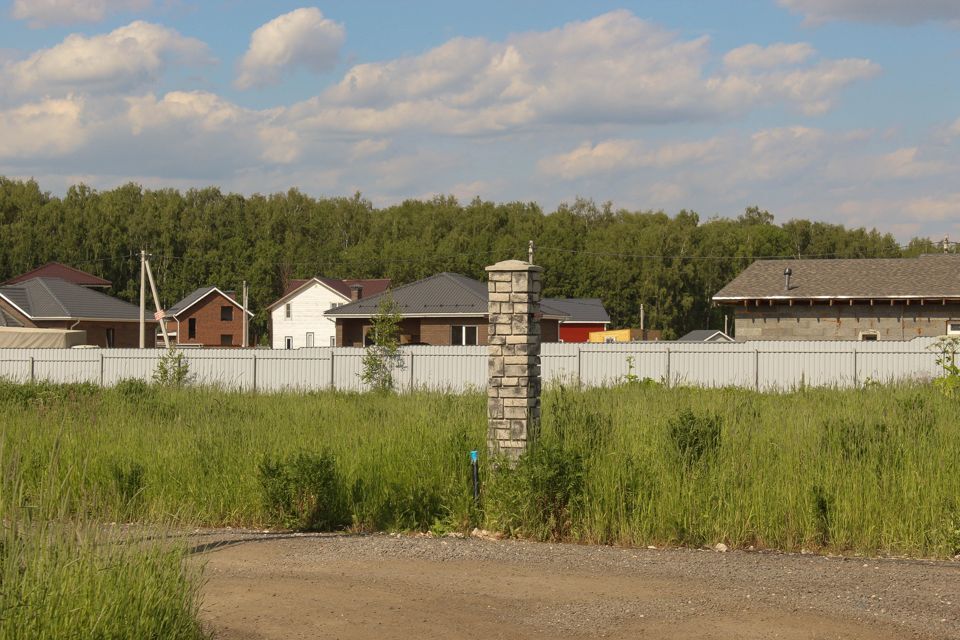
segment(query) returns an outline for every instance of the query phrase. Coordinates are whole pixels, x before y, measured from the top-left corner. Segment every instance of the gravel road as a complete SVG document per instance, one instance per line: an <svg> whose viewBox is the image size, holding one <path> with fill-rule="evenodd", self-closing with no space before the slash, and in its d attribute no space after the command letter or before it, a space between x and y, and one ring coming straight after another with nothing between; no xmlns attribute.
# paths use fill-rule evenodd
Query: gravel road
<svg viewBox="0 0 960 640"><path fill-rule="evenodd" d="M960 562L850 558L759 552L676 549L641 549L486 540L385 535L351 536L220 531L194 536L193 558L204 564L205 583L202 617L218 639L231 640L262 638L513 638L892 639L897 638L960 639Z"/></svg>

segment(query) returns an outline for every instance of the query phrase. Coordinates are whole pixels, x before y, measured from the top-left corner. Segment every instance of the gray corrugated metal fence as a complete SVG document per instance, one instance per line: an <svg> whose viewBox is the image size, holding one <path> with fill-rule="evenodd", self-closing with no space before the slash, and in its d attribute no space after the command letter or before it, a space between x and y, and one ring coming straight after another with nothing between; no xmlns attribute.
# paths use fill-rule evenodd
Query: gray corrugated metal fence
<svg viewBox="0 0 960 640"><path fill-rule="evenodd" d="M939 374L930 337L897 342L783 341L779 342L709 343L543 344L542 371L545 382L600 386L614 384L632 375L669 384L710 387L735 386L768 390L786 390L803 385L849 387L866 383L930 379ZM363 387L359 378L363 349L330 347L290 350L187 349L183 351L197 384L260 391L339 389L360 391ZM10 349L0 351L0 376L19 381L89 382L109 386L125 378L150 379L163 350ZM423 388L455 391L484 388L487 377L487 347L413 347L403 350L403 368L395 372L399 389Z"/></svg>

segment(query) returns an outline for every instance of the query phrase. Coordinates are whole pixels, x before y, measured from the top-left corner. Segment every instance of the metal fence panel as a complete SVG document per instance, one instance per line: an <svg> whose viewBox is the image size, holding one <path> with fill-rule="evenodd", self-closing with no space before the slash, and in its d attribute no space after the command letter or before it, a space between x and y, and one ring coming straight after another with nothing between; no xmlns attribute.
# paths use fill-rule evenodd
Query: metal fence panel
<svg viewBox="0 0 960 640"><path fill-rule="evenodd" d="M673 384L708 387L735 386L765 390L788 390L802 386L852 386L875 382L884 383L915 379L928 380L941 374L931 347L937 339L924 338L900 342L785 341L730 343L693 343L659 342L616 344L543 344L541 350L541 366L544 382L599 386L620 383L630 375ZM351 391L365 390L360 378L364 349L323 347L297 350L183 349L196 383L233 389L265 391L337 389ZM126 378L151 379L164 350L154 349L12 349L0 351L0 377L18 381L91 382L110 386ZM403 366L394 370L396 386L401 391L423 388L456 392L483 388L488 378L486 346L433 347L419 346L403 349Z"/></svg>

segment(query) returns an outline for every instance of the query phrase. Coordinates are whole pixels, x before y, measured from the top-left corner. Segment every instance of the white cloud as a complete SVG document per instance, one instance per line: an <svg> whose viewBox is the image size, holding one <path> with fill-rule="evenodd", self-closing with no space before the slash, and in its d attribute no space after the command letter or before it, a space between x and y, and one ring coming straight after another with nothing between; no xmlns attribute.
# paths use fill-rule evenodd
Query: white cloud
<svg viewBox="0 0 960 640"><path fill-rule="evenodd" d="M141 21L137 21L106 34L89 37L78 34L71 35L54 47L37 51L22 61L6 64L2 74L18 92L49 94L57 90L125 90L157 79L171 62L194 65L210 63L211 59L206 44L196 39L182 36L174 30L158 25Z"/></svg>
<svg viewBox="0 0 960 640"><path fill-rule="evenodd" d="M720 145L719 140L715 139L693 142L677 142L649 149L639 140L614 139L592 145L587 143L569 152L546 157L540 161L539 168L542 173L560 177L568 180L596 174L616 173L644 168L654 168L663 169L708 160L716 153Z"/></svg>
<svg viewBox="0 0 960 640"><path fill-rule="evenodd" d="M815 54L813 47L806 43L777 43L764 47L754 44L745 45L732 50L725 55L723 59L725 66L729 68L770 68L785 65L794 65L802 63Z"/></svg>
<svg viewBox="0 0 960 640"><path fill-rule="evenodd" d="M326 18L317 8L301 8L280 16L260 27L252 34L249 47L239 65L239 74L235 82L237 87L243 89L276 83L284 72L299 67L305 67L316 72L324 72L334 67L345 38L345 30L342 25Z"/></svg>
<svg viewBox="0 0 960 640"><path fill-rule="evenodd" d="M685 40L622 9L584 22L573 22L553 31L521 33L499 43L480 38L455 38L420 55L357 65L348 70L340 82L319 96L291 108L288 115L306 127L371 134L414 129L453 135L473 135L552 125L653 124L727 118L758 107L784 103L811 115L830 109L837 94L848 85L876 74L880 67L863 59L822 60L813 65L805 63L815 52L806 44L778 44L766 48L745 46L730 53L728 69L709 76L712 58L707 37Z"/></svg>
<svg viewBox="0 0 960 640"><path fill-rule="evenodd" d="M950 165L944 162L920 158L921 152L919 148L915 146L900 149L881 156L875 163L875 176L883 178L915 178L943 174L951 171Z"/></svg>
<svg viewBox="0 0 960 640"><path fill-rule="evenodd" d="M46 158L62 156L78 148L87 141L88 133L83 121L84 104L82 99L70 97L62 100L45 100L41 102L27 104L5 111L0 111L0 158L18 158L24 156Z"/></svg>
<svg viewBox="0 0 960 640"><path fill-rule="evenodd" d="M956 136L960 136L960 118L958 118L949 128L948 130L950 134Z"/></svg>
<svg viewBox="0 0 960 640"><path fill-rule="evenodd" d="M351 158L355 159L364 158L377 155L385 151L390 145L389 139L364 139L352 145L351 150Z"/></svg>
<svg viewBox="0 0 960 640"><path fill-rule="evenodd" d="M14 0L11 11L12 17L19 20L28 20L31 28L37 28L55 25L66 25L98 22L104 19L108 13L128 11L129 12L142 10L151 7L152 0Z"/></svg>
<svg viewBox="0 0 960 640"><path fill-rule="evenodd" d="M832 21L843 21L910 25L933 21L960 22L960 4L955 0L779 0L780 5L804 16L809 24L820 24Z"/></svg>

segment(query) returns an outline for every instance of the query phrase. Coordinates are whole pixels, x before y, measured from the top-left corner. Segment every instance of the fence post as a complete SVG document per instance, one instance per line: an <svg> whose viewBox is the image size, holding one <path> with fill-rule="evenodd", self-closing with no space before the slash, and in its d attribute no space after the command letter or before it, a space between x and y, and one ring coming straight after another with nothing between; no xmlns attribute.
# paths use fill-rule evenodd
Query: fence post
<svg viewBox="0 0 960 640"><path fill-rule="evenodd" d="M580 388L584 387L583 381L582 370L582 349L579 345L577 348L577 381Z"/></svg>
<svg viewBox="0 0 960 640"><path fill-rule="evenodd" d="M34 384L35 381L35 360L33 356L29 356L29 381Z"/></svg>
<svg viewBox="0 0 960 640"><path fill-rule="evenodd" d="M104 364L105 358L103 353L99 353L99 384L102 388L105 382L104 377Z"/></svg>
<svg viewBox="0 0 960 640"><path fill-rule="evenodd" d="M671 352L670 348L666 348L666 384L667 388L671 387L672 374L671 369Z"/></svg>
<svg viewBox="0 0 960 640"><path fill-rule="evenodd" d="M754 364L755 390L758 391L760 390L760 362L759 357L760 353L758 349L754 349Z"/></svg>
<svg viewBox="0 0 960 640"><path fill-rule="evenodd" d="M853 385L855 389L858 385L858 353L856 349L853 349L852 353L853 357Z"/></svg>
<svg viewBox="0 0 960 640"><path fill-rule="evenodd" d="M331 348L330 353L330 380L329 387L332 391L336 389L335 382L335 355L334 348Z"/></svg>
<svg viewBox="0 0 960 640"><path fill-rule="evenodd" d="M409 390L412 392L415 386L414 369L414 362L415 356L412 350L409 354L410 359L409 366Z"/></svg>
<svg viewBox="0 0 960 640"><path fill-rule="evenodd" d="M252 356L253 371L252 374L252 389L255 393L257 390L257 357L255 353Z"/></svg>

